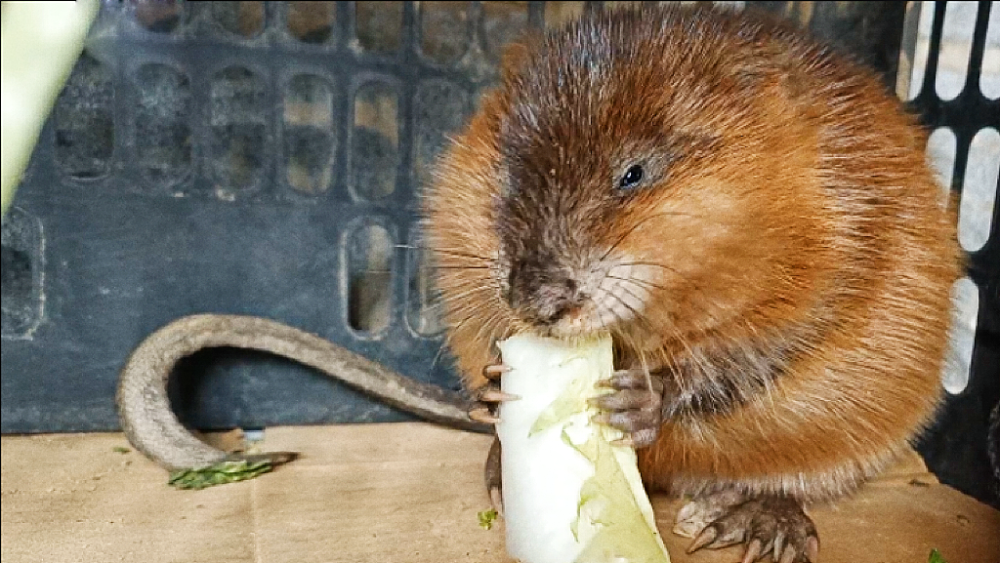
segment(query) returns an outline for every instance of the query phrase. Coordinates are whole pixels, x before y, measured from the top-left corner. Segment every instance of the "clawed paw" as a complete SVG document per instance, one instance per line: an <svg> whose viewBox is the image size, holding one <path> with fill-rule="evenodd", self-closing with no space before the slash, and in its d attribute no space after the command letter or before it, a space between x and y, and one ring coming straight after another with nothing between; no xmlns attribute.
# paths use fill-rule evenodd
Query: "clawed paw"
<svg viewBox="0 0 1000 563"><path fill-rule="evenodd" d="M500 421L497 415L497 410L500 403L517 399L517 396L505 393L500 388L500 377L505 373L510 371L510 367L502 363L498 358L495 363L484 366L483 375L488 382L473 392L474 403L469 412L469 417L473 420L487 424L495 424Z"/></svg>
<svg viewBox="0 0 1000 563"><path fill-rule="evenodd" d="M590 403L604 411L595 417L595 421L617 428L624 433L624 437L616 442L620 444L640 448L654 444L658 438L663 419L662 410L663 383L660 377L648 375L643 369L618 370L610 378L602 382L600 386L610 388L614 391L592 399Z"/></svg>
<svg viewBox="0 0 1000 563"><path fill-rule="evenodd" d="M688 524L694 524L700 518L714 518L697 533L687 550L689 554L703 548L715 549L740 544L746 545L742 563L752 563L770 555L775 563L816 563L819 550L819 541L815 526L797 501L788 497L766 496L756 497L728 506L718 498L710 497L691 502L680 510L674 530L684 535Z"/></svg>

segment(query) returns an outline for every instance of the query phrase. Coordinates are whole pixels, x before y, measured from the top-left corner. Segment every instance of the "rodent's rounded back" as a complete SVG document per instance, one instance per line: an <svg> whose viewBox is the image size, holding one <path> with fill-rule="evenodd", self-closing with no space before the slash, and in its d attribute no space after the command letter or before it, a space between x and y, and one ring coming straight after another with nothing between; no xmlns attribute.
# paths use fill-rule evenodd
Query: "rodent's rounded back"
<svg viewBox="0 0 1000 563"><path fill-rule="evenodd" d="M452 344L463 372L475 374L488 360L490 342L520 329L561 336L611 329L628 353L662 364L695 351L772 339L782 343L782 355L833 325L860 327L886 283L900 281L898 298L932 315L927 328L939 342L947 330L948 286L959 270L952 224L923 155L924 135L873 73L845 57L769 19L685 6L597 14L529 44L442 158L436 182L426 198L429 244L435 254Z"/></svg>

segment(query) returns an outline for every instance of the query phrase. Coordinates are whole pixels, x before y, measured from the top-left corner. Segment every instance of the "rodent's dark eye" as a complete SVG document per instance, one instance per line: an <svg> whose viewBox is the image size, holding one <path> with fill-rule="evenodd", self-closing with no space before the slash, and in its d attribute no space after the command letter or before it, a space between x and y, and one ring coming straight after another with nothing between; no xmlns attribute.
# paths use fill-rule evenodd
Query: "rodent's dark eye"
<svg viewBox="0 0 1000 563"><path fill-rule="evenodd" d="M642 180L644 176L644 171L641 165L636 164L629 167L619 182L619 189L631 189L637 186Z"/></svg>

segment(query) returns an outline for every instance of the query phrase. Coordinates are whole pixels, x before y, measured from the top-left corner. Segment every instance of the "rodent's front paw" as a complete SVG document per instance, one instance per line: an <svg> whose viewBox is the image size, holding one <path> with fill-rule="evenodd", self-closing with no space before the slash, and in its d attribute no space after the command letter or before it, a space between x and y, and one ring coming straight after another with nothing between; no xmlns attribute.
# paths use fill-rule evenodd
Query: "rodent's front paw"
<svg viewBox="0 0 1000 563"><path fill-rule="evenodd" d="M476 421L488 424L495 424L500 421L497 415L497 408L501 402L517 399L519 397L501 392L499 378L505 373L510 370L509 366L504 365L498 357L497 362L484 367L483 376L489 381L473 392L474 403L469 412L469 417Z"/></svg>
<svg viewBox="0 0 1000 563"><path fill-rule="evenodd" d="M651 446L657 441L663 420L662 408L663 402L663 382L659 376L649 376L644 370L638 369L616 371L611 378L601 382L602 386L609 387L615 391L590 400L592 404L605 411L595 417L595 421L614 427L625 433L624 437L616 442L636 448Z"/></svg>

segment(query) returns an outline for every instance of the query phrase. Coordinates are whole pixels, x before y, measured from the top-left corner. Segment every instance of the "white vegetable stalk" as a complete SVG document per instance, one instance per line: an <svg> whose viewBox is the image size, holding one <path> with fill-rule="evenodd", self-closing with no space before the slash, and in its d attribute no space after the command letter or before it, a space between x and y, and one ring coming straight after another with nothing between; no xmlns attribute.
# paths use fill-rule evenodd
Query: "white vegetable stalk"
<svg viewBox="0 0 1000 563"><path fill-rule="evenodd" d="M81 0L77 2L58 1L42 2L3 2L0 41L0 100L2 123L0 162L0 214L5 214L23 174L43 124L82 50L87 33L98 11L99 0Z"/></svg>
<svg viewBox="0 0 1000 563"><path fill-rule="evenodd" d="M656 527L652 508L641 482L634 449L610 444L622 435L620 431L591 421L597 410L586 401L602 392L594 385L613 374L612 344L609 336L573 343L521 334L499 343L504 363L513 369L502 376L502 391L521 397L501 404L497 432L502 445L503 510L508 554L524 563L669 563L669 558Z"/></svg>

